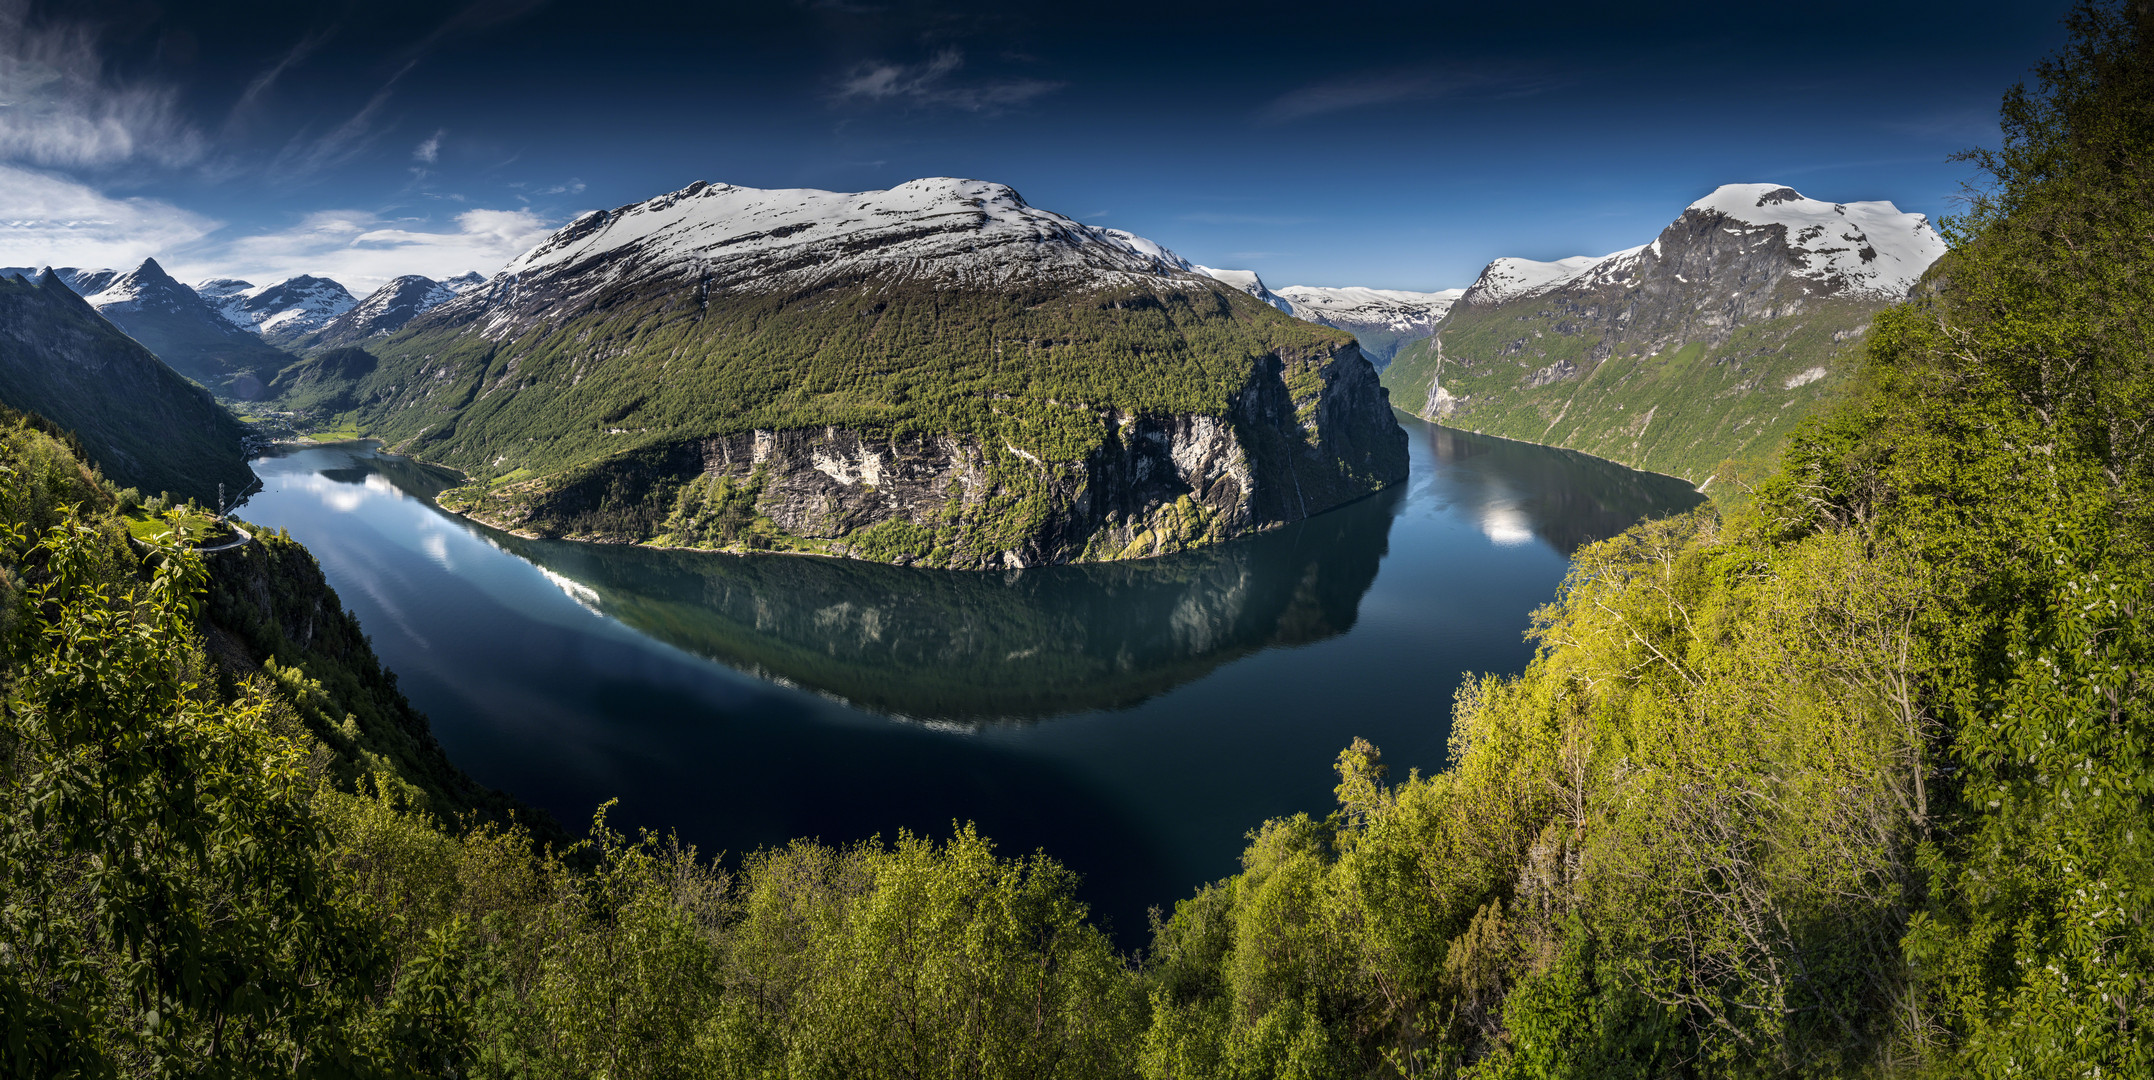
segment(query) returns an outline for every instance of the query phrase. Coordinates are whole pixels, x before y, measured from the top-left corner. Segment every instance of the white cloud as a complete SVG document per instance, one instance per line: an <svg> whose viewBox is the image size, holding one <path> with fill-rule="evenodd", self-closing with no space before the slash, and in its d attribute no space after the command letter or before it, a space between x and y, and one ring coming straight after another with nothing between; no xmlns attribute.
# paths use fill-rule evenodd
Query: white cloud
<svg viewBox="0 0 2154 1080"><path fill-rule="evenodd" d="M157 200L141 198L111 198L79 183L38 171L0 164L0 265L29 266L131 267L147 257L164 257L172 251L192 245L219 227L219 222Z"/></svg>
<svg viewBox="0 0 2154 1080"><path fill-rule="evenodd" d="M206 145L198 130L179 115L176 87L120 82L107 76L93 28L81 23L33 23L26 0L0 0L0 102L0 160L50 167L104 166L139 159L170 166L192 163L202 157Z"/></svg>
<svg viewBox="0 0 2154 1080"><path fill-rule="evenodd" d="M557 227L527 209L505 210L474 209L460 212L450 222L438 224L429 218L389 218L364 210L335 210L312 213L290 229L237 238L213 252L192 252L186 262L191 277L234 276L261 283L306 273L331 277L360 296L396 276L415 273L440 278L475 270L488 275L533 246Z"/></svg>
<svg viewBox="0 0 2154 1080"><path fill-rule="evenodd" d="M441 278L475 270L488 275L537 243L558 226L528 209L469 209L444 220L432 217L389 217L362 209L313 212L290 228L234 238L221 234L221 222L152 198L114 198L77 182L40 171L0 163L0 266L131 267L152 256L183 281L234 276L261 284L304 273L330 276L360 295L399 275L416 273Z"/></svg>
<svg viewBox="0 0 2154 1080"><path fill-rule="evenodd" d="M437 130L435 133L420 143L413 151L413 158L421 162L430 164L438 161L441 143L446 130Z"/></svg>

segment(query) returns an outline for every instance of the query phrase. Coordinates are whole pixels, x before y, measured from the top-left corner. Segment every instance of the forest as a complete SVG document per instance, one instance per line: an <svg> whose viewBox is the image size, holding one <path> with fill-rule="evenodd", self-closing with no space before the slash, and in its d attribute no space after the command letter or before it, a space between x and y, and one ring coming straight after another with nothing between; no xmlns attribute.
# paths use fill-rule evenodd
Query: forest
<svg viewBox="0 0 2154 1080"><path fill-rule="evenodd" d="M295 652L257 618L258 644L215 624L220 569L175 545L141 554L118 521L113 493L50 428L18 417L0 436L0 548L6 705L0 736L0 1069L8 1076L607 1077L2122 1077L2154 1075L2154 610L2154 4L2090 0L2071 15L2071 41L2003 99L2003 146L1971 152L1969 202L1915 299L1880 316L1849 402L1797 431L1776 470L1745 495L1584 548L1534 626L1538 655L1521 675L1472 678L1451 708L1452 759L1440 772L1394 776L1367 742L1342 749L1335 809L1260 823L1235 874L1159 910L1142 949L1125 954L1089 920L1072 874L1046 853L1004 853L970 828L838 847L802 842L721 864L665 835L622 835L599 809L574 842L431 769L387 678L356 652Z"/></svg>

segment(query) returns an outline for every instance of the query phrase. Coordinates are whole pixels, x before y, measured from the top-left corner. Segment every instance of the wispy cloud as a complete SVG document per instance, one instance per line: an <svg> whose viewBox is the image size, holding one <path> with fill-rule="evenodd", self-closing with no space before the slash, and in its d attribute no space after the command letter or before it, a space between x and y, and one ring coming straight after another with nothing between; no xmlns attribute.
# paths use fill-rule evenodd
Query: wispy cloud
<svg viewBox="0 0 2154 1080"><path fill-rule="evenodd" d="M446 41L460 36L513 22L546 6L547 0L472 0L454 13L425 37L404 52L406 60L418 60Z"/></svg>
<svg viewBox="0 0 2154 1080"><path fill-rule="evenodd" d="M382 133L378 126L379 117L390 99L398 82L416 66L417 60L409 60L385 81L358 111L326 134L314 137L306 129L294 135L271 163L270 176L284 180L300 179L350 160L373 146Z"/></svg>
<svg viewBox="0 0 2154 1080"><path fill-rule="evenodd" d="M1926 141L1960 145L1996 145L2000 139L1999 116L1994 105L1935 112L1921 116L1884 122L1881 126L1888 131Z"/></svg>
<svg viewBox="0 0 2154 1080"><path fill-rule="evenodd" d="M989 80L967 83L954 78L965 62L961 50L946 47L921 64L906 64L875 60L857 65L840 80L835 95L836 100L875 103L893 102L911 105L949 108L976 113L996 113L1014 108L1067 85L1063 82L1034 79Z"/></svg>
<svg viewBox="0 0 2154 1080"><path fill-rule="evenodd" d="M304 35L272 64L259 73L249 83L228 113L225 125L228 132L244 124L248 116L253 113L286 71L300 64L328 40L331 34L329 30L313 30Z"/></svg>
<svg viewBox="0 0 2154 1080"><path fill-rule="evenodd" d="M22 266L54 265L129 267L147 257L162 256L196 243L219 227L219 222L154 199L109 197L84 184L36 170L0 164L0 264Z"/></svg>
<svg viewBox="0 0 2154 1080"><path fill-rule="evenodd" d="M557 226L531 210L470 209L443 223L429 218L399 218L362 210L331 210L312 213L290 228L238 238L216 249L193 251L187 261L191 273L272 281L306 272L332 277L357 292L370 290L402 274L417 273L439 278L475 270L488 275L541 240Z"/></svg>
<svg viewBox="0 0 2154 1080"><path fill-rule="evenodd" d="M1527 96L1555 89L1569 81L1565 78L1518 71L1497 72L1455 69L1400 69L1314 83L1279 96L1258 111L1257 118L1262 122L1283 123L1325 114L1457 97L1501 98Z"/></svg>
<svg viewBox="0 0 2154 1080"><path fill-rule="evenodd" d="M400 54L401 64L355 113L328 133L315 137L305 130L294 136L272 162L269 174L283 180L300 179L344 163L372 148L385 132L384 111L399 83L431 52L451 39L513 22L545 6L546 0L472 0ZM438 154L441 131L431 139L421 143L414 157L430 164L436 158L425 153Z"/></svg>
<svg viewBox="0 0 2154 1080"><path fill-rule="evenodd" d="M205 153L200 132L180 115L176 87L121 79L106 71L95 26L81 22L32 22L27 0L0 0L0 102L0 160L63 168L108 166L138 159L168 166L190 164Z"/></svg>
<svg viewBox="0 0 2154 1080"><path fill-rule="evenodd" d="M415 147L412 155L415 160L429 164L437 162L445 129L440 129L424 140Z"/></svg>

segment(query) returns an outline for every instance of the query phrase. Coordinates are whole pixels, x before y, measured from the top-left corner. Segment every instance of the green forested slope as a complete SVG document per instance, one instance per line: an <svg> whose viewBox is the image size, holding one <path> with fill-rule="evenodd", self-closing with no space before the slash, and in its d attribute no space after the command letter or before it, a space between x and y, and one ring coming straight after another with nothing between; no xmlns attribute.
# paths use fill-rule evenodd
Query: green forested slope
<svg viewBox="0 0 2154 1080"><path fill-rule="evenodd" d="M652 445L741 431L832 425L897 438L957 433L1007 441L1046 460L1075 461L1103 438L1103 409L1135 414L1223 413L1261 358L1278 349L1326 351L1352 339L1342 332L1292 319L1229 289L980 292L916 285L725 297L705 305L675 290L620 298L501 341L423 319L409 331L365 350L379 361L370 367L337 350L281 377L282 403L350 421L410 451L471 472L550 474Z"/></svg>
<svg viewBox="0 0 2154 1080"><path fill-rule="evenodd" d="M2154 663L2154 431L2154 9L2137 2L2082 6L2070 48L2005 103L2006 148L1974 158L1989 175L1925 298L1881 315L1850 403L1795 435L1778 472L1741 513L1658 522L1579 553L1561 595L1537 617L1540 654L1522 677L1474 682L1456 704L1452 767L1389 785L1373 746L1342 754L1339 814L1269 822L1248 850L1243 873L1181 903L1156 936L1144 1075L1799 1076L2144 1076L2154 1072Z"/></svg>
<svg viewBox="0 0 2154 1080"><path fill-rule="evenodd" d="M271 390L319 426L351 426L474 477L444 504L500 526L542 535L688 546L772 547L967 568L1003 565L1003 552L1026 552L1032 562L1131 557L1197 545L1364 496L1404 475L1404 440L1350 334L1293 319L1226 287L1191 281L1085 290L1060 282L1019 282L1000 292L911 283L845 281L795 293L700 295L672 281L642 286L496 334L485 311L430 315L380 345L324 352L285 372ZM1109 476L1149 449L1132 424L1214 419L1226 435L1195 456L1246 461L1240 481L1210 497L1165 474L1145 488ZM819 469L797 445L724 477L719 440L758 430L847 443L813 451L825 459L877 455L893 481L796 490ZM731 497L728 523L711 529L705 504Z"/></svg>
<svg viewBox="0 0 2154 1080"><path fill-rule="evenodd" d="M1535 621L1540 653L1521 676L1473 680L1455 703L1453 762L1435 775L1391 778L1365 742L1340 755L1337 812L1265 822L1251 837L1242 872L1174 905L1141 958L1116 957L1048 858L1001 860L976 835L839 850L798 843L725 872L662 841L596 830L574 862L537 854L513 831L456 828L326 783L308 765L318 746L264 682L208 693L187 615L197 572L176 552L148 577L108 523L78 517L87 475L49 440L7 442L8 694L0 774L0 1069L15 1075L983 1077L2127 1077L2154 1074L2154 685L2154 431L2154 7L2138 1L2082 6L2069 49L2005 105L2006 148L1976 159L1989 177L1930 293L1880 318L1849 403L1796 434L1779 470L1740 511L1658 521L1580 552L1561 592Z"/></svg>
<svg viewBox="0 0 2154 1080"><path fill-rule="evenodd" d="M1617 341L1604 356L1595 351L1603 338L1567 312L1532 299L1491 307L1459 304L1433 336L1406 346L1383 376L1403 408L1470 430L1575 450L1724 490L1760 479L1797 425L1846 396L1867 329L1882 305L1860 301L1816 301L1800 316L1765 320L1735 328L1724 342L1694 340L1664 353L1641 341ZM1440 365L1443 391L1469 403L1454 416L1448 403L1429 404ZM1583 372L1581 378L1555 377L1532 386L1536 373Z"/></svg>
<svg viewBox="0 0 2154 1080"><path fill-rule="evenodd" d="M168 491L179 497L213 503L220 483L234 499L255 482L243 452L244 427L206 392L185 379L108 322L49 271L35 284L14 276L0 277L0 401L15 409L35 412L74 432L93 461L116 482L151 494Z"/></svg>

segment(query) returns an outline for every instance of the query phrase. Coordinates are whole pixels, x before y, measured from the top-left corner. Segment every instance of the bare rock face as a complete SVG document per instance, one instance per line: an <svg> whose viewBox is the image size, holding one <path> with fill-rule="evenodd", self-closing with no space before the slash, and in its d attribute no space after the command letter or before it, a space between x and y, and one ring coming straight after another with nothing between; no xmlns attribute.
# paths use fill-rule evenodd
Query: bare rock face
<svg viewBox="0 0 2154 1080"><path fill-rule="evenodd" d="M1017 446L953 434L892 440L837 426L753 430L695 440L592 470L568 484L464 507L473 516L513 531L594 540L742 550L774 547L890 562L984 569L1144 557L1193 548L1306 518L1406 478L1406 441L1373 368L1353 344L1273 357L1237 397L1228 415L1103 415L1107 436L1079 462L1048 462Z"/></svg>

